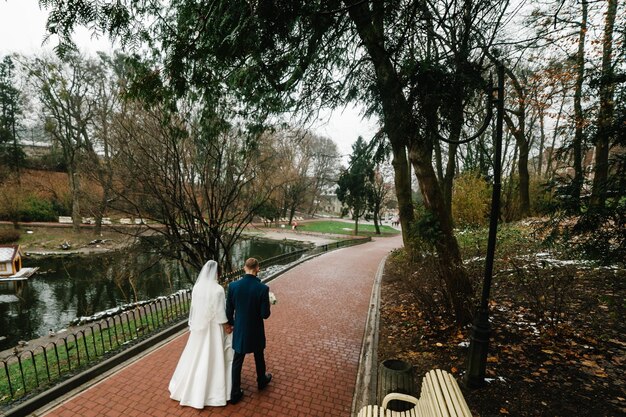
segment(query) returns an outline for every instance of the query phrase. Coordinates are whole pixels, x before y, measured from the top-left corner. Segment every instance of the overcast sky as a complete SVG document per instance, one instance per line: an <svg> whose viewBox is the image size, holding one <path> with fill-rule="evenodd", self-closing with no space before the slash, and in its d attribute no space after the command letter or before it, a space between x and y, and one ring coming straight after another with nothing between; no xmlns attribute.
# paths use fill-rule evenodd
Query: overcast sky
<svg viewBox="0 0 626 417"><path fill-rule="evenodd" d="M51 51L56 41L53 37L48 43L42 44L45 37L45 25L47 17L47 11L39 9L38 0L0 0L0 56L15 52L26 54L36 54L45 50ZM310 127L318 134L329 137L337 143L340 153L347 155L351 153L351 146L359 135L367 139L371 138L377 129L375 121L361 120L358 109L349 107L330 111L320 111L319 123L315 123ZM93 39L85 28L79 28L73 38L81 50L90 53L101 50L109 52L113 49L108 39Z"/></svg>

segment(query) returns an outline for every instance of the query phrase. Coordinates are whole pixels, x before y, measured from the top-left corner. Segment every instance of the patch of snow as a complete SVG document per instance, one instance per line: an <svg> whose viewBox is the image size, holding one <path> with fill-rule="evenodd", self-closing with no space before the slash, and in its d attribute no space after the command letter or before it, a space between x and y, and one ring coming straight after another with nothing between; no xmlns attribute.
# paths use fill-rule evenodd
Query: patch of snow
<svg viewBox="0 0 626 417"><path fill-rule="evenodd" d="M71 321L69 325L80 325L88 323L110 317L135 308L141 306L160 300L164 300L172 298L176 295L186 293L188 290L183 289L176 292L169 296L160 296L154 299L150 300L144 300L133 303L126 304L103 311L98 312L90 316L82 316Z"/></svg>
<svg viewBox="0 0 626 417"><path fill-rule="evenodd" d="M506 379L504 377L500 376L496 378L485 378L485 382L490 383L495 381L502 382L506 382Z"/></svg>
<svg viewBox="0 0 626 417"><path fill-rule="evenodd" d="M478 256L467 259L462 262L465 264L476 262L484 261L486 259L483 257L476 257Z"/></svg>
<svg viewBox="0 0 626 417"><path fill-rule="evenodd" d="M12 294L0 294L0 303L9 303L18 302L19 300L20 299L16 296Z"/></svg>

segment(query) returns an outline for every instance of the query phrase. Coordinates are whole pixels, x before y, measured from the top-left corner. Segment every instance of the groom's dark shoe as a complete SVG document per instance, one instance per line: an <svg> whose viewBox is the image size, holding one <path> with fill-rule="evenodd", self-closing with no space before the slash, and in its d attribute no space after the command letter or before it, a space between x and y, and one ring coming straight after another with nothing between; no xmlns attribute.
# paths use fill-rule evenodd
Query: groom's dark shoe
<svg viewBox="0 0 626 417"><path fill-rule="evenodd" d="M231 394L231 399L229 400L230 404L236 404L243 398L244 394L243 390L240 389L238 393L236 394Z"/></svg>
<svg viewBox="0 0 626 417"><path fill-rule="evenodd" d="M266 373L265 375L265 379L259 382L258 383L258 389L261 390L262 390L267 387L267 386L270 382L272 379L272 374L270 373Z"/></svg>

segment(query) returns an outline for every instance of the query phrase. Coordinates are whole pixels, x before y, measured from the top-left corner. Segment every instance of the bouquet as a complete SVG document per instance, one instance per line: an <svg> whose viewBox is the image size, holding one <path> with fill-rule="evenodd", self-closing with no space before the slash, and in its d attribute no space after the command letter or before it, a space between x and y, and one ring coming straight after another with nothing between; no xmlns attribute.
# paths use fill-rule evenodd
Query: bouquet
<svg viewBox="0 0 626 417"><path fill-rule="evenodd" d="M274 305L278 302L277 301L276 297L273 292L270 291L269 294L269 298L270 304Z"/></svg>

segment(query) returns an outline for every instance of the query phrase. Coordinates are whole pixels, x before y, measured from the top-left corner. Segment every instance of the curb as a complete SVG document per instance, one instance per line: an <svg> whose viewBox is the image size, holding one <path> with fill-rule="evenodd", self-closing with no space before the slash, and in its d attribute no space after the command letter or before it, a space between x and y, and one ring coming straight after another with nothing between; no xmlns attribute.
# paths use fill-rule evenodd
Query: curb
<svg viewBox="0 0 626 417"><path fill-rule="evenodd" d="M389 255L386 255L379 264L371 294L370 303L363 339L358 369L352 406L351 416L356 416L363 406L371 404L376 395L377 383L376 377L378 364L377 353L379 331L380 309L380 289L385 265Z"/></svg>

